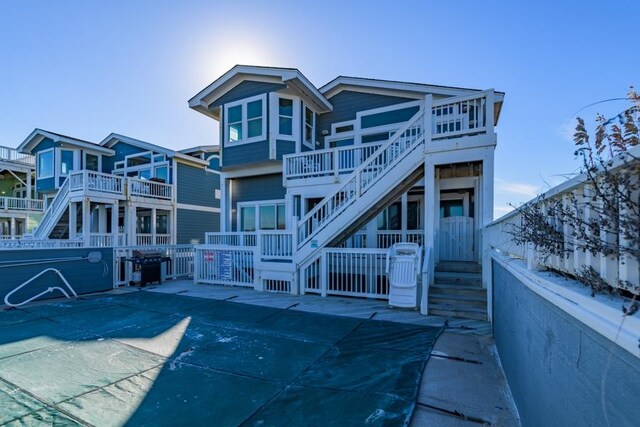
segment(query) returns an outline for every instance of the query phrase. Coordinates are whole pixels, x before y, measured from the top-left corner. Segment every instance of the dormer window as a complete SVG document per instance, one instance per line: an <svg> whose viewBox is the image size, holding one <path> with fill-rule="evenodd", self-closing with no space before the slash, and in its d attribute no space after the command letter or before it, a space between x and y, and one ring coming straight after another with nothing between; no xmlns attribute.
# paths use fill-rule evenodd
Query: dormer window
<svg viewBox="0 0 640 427"><path fill-rule="evenodd" d="M305 106L304 109L305 126L304 129L304 142L308 147L313 148L314 143L315 125L315 115L312 110Z"/></svg>
<svg viewBox="0 0 640 427"><path fill-rule="evenodd" d="M266 95L260 95L258 96L249 98L225 105L225 120L226 124L225 135L225 144L234 144L248 143L266 139Z"/></svg>
<svg viewBox="0 0 640 427"><path fill-rule="evenodd" d="M38 168L37 172L38 178L46 178L54 176L54 149L48 149L37 153L38 161Z"/></svg>

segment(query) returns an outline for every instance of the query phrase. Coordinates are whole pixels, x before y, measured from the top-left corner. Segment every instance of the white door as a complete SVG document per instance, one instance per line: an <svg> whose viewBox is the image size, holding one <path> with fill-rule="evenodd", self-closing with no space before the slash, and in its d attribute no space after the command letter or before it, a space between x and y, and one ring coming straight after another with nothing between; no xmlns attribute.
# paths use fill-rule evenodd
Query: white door
<svg viewBox="0 0 640 427"><path fill-rule="evenodd" d="M474 237L475 222L474 218L470 216L469 199L469 192L463 192L461 193L441 193L440 204L440 218L439 237L440 243L439 259L443 261L472 261L475 259L474 254Z"/></svg>

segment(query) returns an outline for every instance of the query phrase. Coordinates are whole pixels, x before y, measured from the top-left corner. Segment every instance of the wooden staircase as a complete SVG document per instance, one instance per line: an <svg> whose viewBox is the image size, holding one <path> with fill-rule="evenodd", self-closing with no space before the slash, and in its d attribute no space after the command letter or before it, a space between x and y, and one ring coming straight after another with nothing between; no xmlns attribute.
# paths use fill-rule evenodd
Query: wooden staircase
<svg viewBox="0 0 640 427"><path fill-rule="evenodd" d="M473 262L445 262L438 263L435 270L435 283L429 287L429 314L447 317L454 317L487 321L487 298L486 289L482 288L481 275L481 266Z"/></svg>

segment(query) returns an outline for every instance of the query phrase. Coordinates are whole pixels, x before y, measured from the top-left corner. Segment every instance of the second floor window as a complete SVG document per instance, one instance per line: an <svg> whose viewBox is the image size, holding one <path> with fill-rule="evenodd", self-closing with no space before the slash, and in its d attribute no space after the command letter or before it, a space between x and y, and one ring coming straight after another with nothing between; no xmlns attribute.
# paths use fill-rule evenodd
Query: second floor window
<svg viewBox="0 0 640 427"><path fill-rule="evenodd" d="M74 164L74 152L70 150L61 150L60 174L63 176L68 174L72 171L74 167L73 162Z"/></svg>
<svg viewBox="0 0 640 427"><path fill-rule="evenodd" d="M51 150L45 151L38 153L38 177L41 178L52 177L54 174L54 152L52 148Z"/></svg>
<svg viewBox="0 0 640 427"><path fill-rule="evenodd" d="M305 107L305 122L304 137L304 141L309 147L313 147L314 141L315 121L315 117L313 111L307 107Z"/></svg>
<svg viewBox="0 0 640 427"><path fill-rule="evenodd" d="M234 143L253 142L265 138L265 96L261 96L255 97L228 105L225 109L226 129L225 141L228 143Z"/></svg>
<svg viewBox="0 0 640 427"><path fill-rule="evenodd" d="M278 98L279 116L279 135L293 135L293 100L285 98Z"/></svg>

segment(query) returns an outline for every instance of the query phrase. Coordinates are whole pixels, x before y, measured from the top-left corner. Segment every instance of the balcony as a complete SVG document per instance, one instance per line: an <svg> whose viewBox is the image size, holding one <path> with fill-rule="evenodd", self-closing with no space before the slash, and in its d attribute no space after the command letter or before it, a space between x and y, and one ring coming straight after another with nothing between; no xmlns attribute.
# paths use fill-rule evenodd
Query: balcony
<svg viewBox="0 0 640 427"><path fill-rule="evenodd" d="M35 167L35 156L30 155L21 153L15 149L10 147L0 146L0 161L10 162L28 166Z"/></svg>
<svg viewBox="0 0 640 427"><path fill-rule="evenodd" d="M123 200L129 196L143 199L159 201L168 201L172 200L173 194L173 185L159 182L144 180L136 178L127 178L121 176L85 170L70 173L70 184L69 190L71 195L82 194Z"/></svg>
<svg viewBox="0 0 640 427"><path fill-rule="evenodd" d="M0 211L5 212L34 212L41 213L44 211L43 206L43 200L37 199L20 198L10 197L0 197Z"/></svg>

